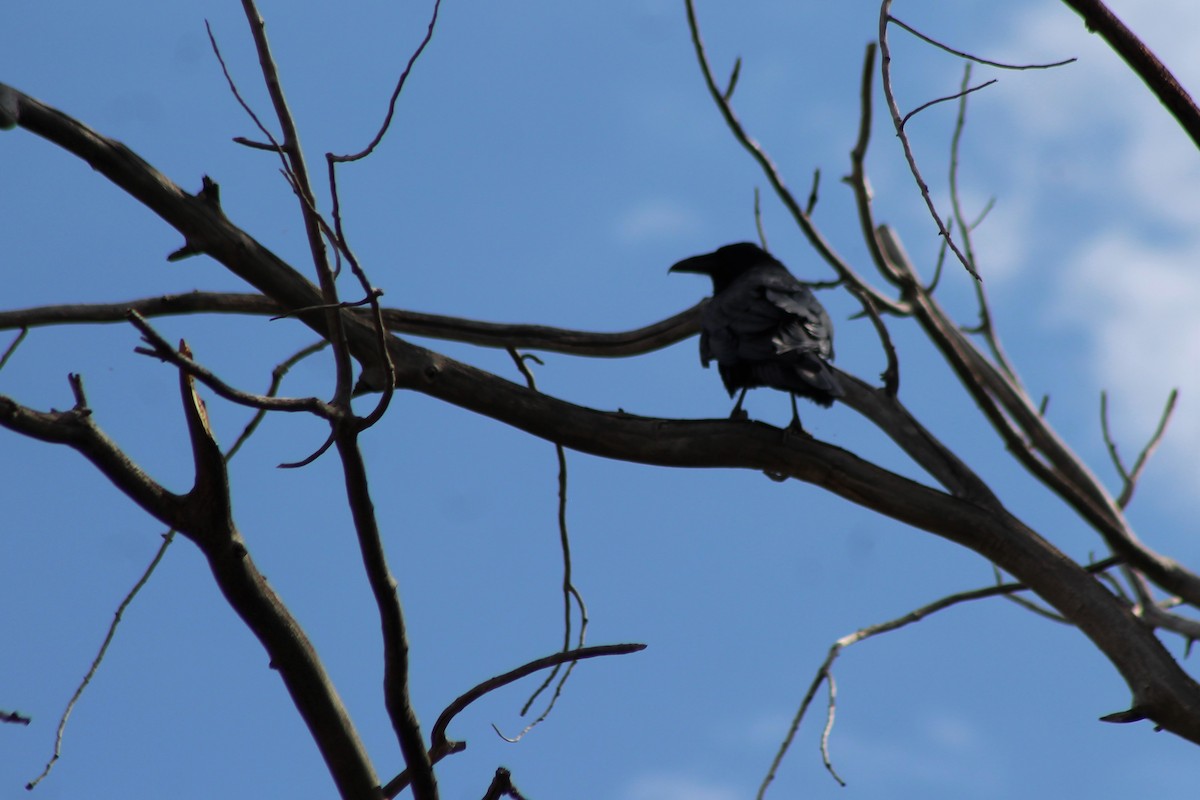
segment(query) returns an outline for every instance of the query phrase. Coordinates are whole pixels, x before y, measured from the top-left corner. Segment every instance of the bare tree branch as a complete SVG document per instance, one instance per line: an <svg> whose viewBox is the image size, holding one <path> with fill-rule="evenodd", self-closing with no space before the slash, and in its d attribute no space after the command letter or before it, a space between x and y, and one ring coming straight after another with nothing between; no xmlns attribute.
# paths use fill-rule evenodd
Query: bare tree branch
<svg viewBox="0 0 1200 800"><path fill-rule="evenodd" d="M1077 12L1083 19L1089 31L1100 34L1110 46L1144 82L1179 123L1195 144L1200 148L1200 109L1170 71L1138 37L1100 0L1064 0L1065 4Z"/></svg>
<svg viewBox="0 0 1200 800"><path fill-rule="evenodd" d="M466 746L465 742L449 740L445 732L451 721L471 704L491 692L541 670L569 662L598 657L628 654L646 649L645 644L630 643L624 644L593 646L554 654L534 660L506 673L488 679L457 698L444 710L432 727L430 753L434 764L448 755L462 751ZM390 800L409 785L409 773L406 769L386 784L382 790L383 797Z"/></svg>
<svg viewBox="0 0 1200 800"><path fill-rule="evenodd" d="M841 496L974 549L1032 587L1089 636L1117 667L1134 693L1133 707L1178 734L1200 741L1197 688L1143 624L1089 576L984 496L946 494L903 478L815 440L781 437L777 429L752 423L659 420L597 412L539 394L393 337L388 341L399 385L482 413L546 439L599 455L662 465L739 467L783 474L820 485ZM20 125L78 154L239 275L285 308L300 308L324 302L313 286L211 208L181 191L121 145L97 135L63 115L16 92ZM965 341L928 297L919 297L920 315L961 375L978 380L981 395L997 407L997 416L1009 415L1048 455L1048 464L1070 478L1088 474L1056 440L1020 391L1009 385ZM366 369L360 388L384 387L386 379L377 354L377 330L350 312L338 310L350 348ZM1127 532L1116 510L1092 484L1059 478L1064 491L1112 531ZM909 454L941 464L948 481L959 470L928 444ZM1160 578L1195 579L1182 569L1173 576L1170 563L1157 562L1158 576L1146 571L1161 586ZM323 316L305 312L300 319L325 335ZM1154 555L1127 545L1134 559L1155 561ZM0 422L12 424L7 405L0 405ZM1044 475L1056 476L1046 464L1037 464Z"/></svg>
<svg viewBox="0 0 1200 800"><path fill-rule="evenodd" d="M56 728L54 743L51 756L40 774L26 784L26 790L32 790L47 776L61 756L63 741L67 724L74 708L99 669L127 609L158 567L175 537L175 530L169 530L163 536L163 540L146 568L119 604L98 650L91 664L69 700Z"/></svg>
<svg viewBox="0 0 1200 800"><path fill-rule="evenodd" d="M710 68L696 18L693 0L686 0L687 17L694 47L708 89L734 136L760 166L780 199L816 251L834 269L838 276L857 286L872 296L878 308L895 313L901 311L902 307L864 282L844 259L835 252L832 246L820 233L812 223L808 215L784 183L777 168L758 143L749 136L716 83Z"/></svg>
<svg viewBox="0 0 1200 800"><path fill-rule="evenodd" d="M537 325L483 322L469 319L388 308L381 308L385 326L395 332L503 349L510 347L585 356L618 358L644 354L676 343L698 332L702 302L671 317L644 327L624 332L602 333ZM146 318L184 314L211 313L282 317L284 311L277 302L259 294L192 291L188 293L150 297L115 303L61 304L0 312L0 330L28 328L67 324L128 322L128 312L134 311ZM324 309L323 304L287 312L288 316ZM369 311L355 310L355 316L366 319Z"/></svg>
<svg viewBox="0 0 1200 800"><path fill-rule="evenodd" d="M897 25L918 38L944 51L966 60L1001 69L1018 71L1027 70L1039 70L1055 68L1075 62L1077 58L1069 58L1054 62L1035 64L1012 64L985 59L954 48L917 30L899 19L893 15L889 15L889 21Z"/></svg>
<svg viewBox="0 0 1200 800"><path fill-rule="evenodd" d="M184 353L182 349L177 353L136 311L129 311L128 319L142 334L150 348L135 348L135 352L151 356L173 365L200 381L226 400L245 406L265 411L307 412L326 419L332 419L337 413L330 406L317 398L282 398L266 395L254 395L230 386Z"/></svg>
<svg viewBox="0 0 1200 800"><path fill-rule="evenodd" d="M354 154L341 155L327 154L327 158L330 164L330 175L333 176L333 164L360 160L370 155L381 142L390 127L399 97L415 64L431 40L437 23L441 0L435 0L431 18L425 35L410 57L396 84L389 102L387 111L378 131L366 147Z"/></svg>
<svg viewBox="0 0 1200 800"><path fill-rule="evenodd" d="M1100 410L1102 435L1111 459L1122 481L1122 489L1116 500L1118 507L1122 509L1126 508L1131 500L1138 481L1151 455L1163 438L1168 423L1174 411L1178 396L1178 389L1172 389L1155 430L1139 454L1132 468L1127 469L1119 454L1116 444L1109 427L1107 392L1101 392L1100 401Z"/></svg>
<svg viewBox="0 0 1200 800"><path fill-rule="evenodd" d="M0 710L0 723L28 725L32 722L32 718L19 712L13 711L8 711Z"/></svg>
<svg viewBox="0 0 1200 800"><path fill-rule="evenodd" d="M580 615L580 627L575 647L582 648L586 640L586 632L589 620L586 605L581 594L573 581L569 529L567 516L568 476L565 449L559 444L554 442L558 471L558 495L557 522L563 566L561 586L563 598L563 652L570 650L572 643L572 609L577 607ZM519 734L519 738L546 719L552 710L577 662L570 660L545 709ZM522 356L513 347L507 350L530 390L537 391L536 380L527 363L529 359L540 361L534 356ZM538 696L552 684L562 665L555 665L550 673L534 691L521 710L521 716L526 714Z"/></svg>
<svg viewBox="0 0 1200 800"><path fill-rule="evenodd" d="M891 0L883 0L880 10L878 36L881 58L881 82L887 106L891 115L894 128L900 141L910 171L921 195L942 239L973 278L980 280L979 276L953 239L934 203L929 188L922 175L918 165L910 142L904 128L904 124L893 90L891 75L891 55L887 35L887 29Z"/></svg>
<svg viewBox="0 0 1200 800"><path fill-rule="evenodd" d="M997 583L993 585L949 595L922 606L894 619L861 628L836 640L830 648L825 659L819 667L794 716L791 724L756 794L757 800L762 800L779 769L820 686L827 681L831 683L830 700L826 723L821 735L821 748L823 759L832 776L844 787L845 783L833 769L828 756L828 741L834 718L836 690L832 688L832 665L846 648L879 635L897 630L922 620L931 615L960 604L993 597L1011 597L1030 588L1023 583ZM1086 569L1088 573L1099 574L1121 563L1115 557L1089 565Z"/></svg>

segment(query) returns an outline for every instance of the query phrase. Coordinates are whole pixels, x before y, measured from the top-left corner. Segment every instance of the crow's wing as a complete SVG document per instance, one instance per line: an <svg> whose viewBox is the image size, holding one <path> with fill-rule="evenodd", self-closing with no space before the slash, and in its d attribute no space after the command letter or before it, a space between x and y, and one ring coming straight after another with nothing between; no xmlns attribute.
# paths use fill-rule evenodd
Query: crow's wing
<svg viewBox="0 0 1200 800"><path fill-rule="evenodd" d="M827 314L809 290L780 265L766 264L749 270L716 296L705 308L702 321L701 356L705 364L714 359L720 364L730 365L748 361L767 361L788 353L809 353L832 359L832 324Z"/></svg>

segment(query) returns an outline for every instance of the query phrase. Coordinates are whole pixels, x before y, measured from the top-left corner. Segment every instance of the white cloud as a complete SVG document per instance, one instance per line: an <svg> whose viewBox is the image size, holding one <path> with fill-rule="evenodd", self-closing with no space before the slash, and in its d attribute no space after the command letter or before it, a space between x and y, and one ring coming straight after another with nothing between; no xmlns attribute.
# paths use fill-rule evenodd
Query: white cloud
<svg viewBox="0 0 1200 800"><path fill-rule="evenodd" d="M695 214L677 203L661 199L647 199L636 204L624 212L616 222L616 233L620 240L625 243L638 244L657 239L682 238L699 232L700 228L699 222Z"/></svg>
<svg viewBox="0 0 1200 800"><path fill-rule="evenodd" d="M942 710L915 721L911 737L904 739L880 739L867 735L844 732L836 744L838 763L858 764L862 770L869 764L872 775L867 779L920 788L926 791L939 790L938 796L998 797L1011 796L1005 786L1005 767L1003 749L987 741L986 735L965 718L951 711ZM848 765L842 775L850 782L855 780Z"/></svg>
<svg viewBox="0 0 1200 800"><path fill-rule="evenodd" d="M623 800L740 800L741 795L732 789L680 774L654 774L635 778L619 797Z"/></svg>
<svg viewBox="0 0 1200 800"><path fill-rule="evenodd" d="M1035 75L1003 76L994 96L1003 128L992 133L1003 148L1005 186L996 188L1002 207L1009 206L1015 230L1004 224L989 232L987 222L978 234L982 263L987 265L988 245L1010 236L1023 241L1008 257L1019 260L1027 252L1028 272L1020 276L1031 290L1053 298L1053 317L1087 336L1086 370L1111 396L1110 418L1127 458L1132 456L1152 432L1170 388L1181 388L1180 403L1164 446L1164 457L1184 459L1193 467L1172 472L1195 477L1194 456L1200 446L1200 407L1192 396L1200 394L1200 155L1181 128L1099 36L1087 36L1078 17L1059 6L1041 6L1025 11L1002 41L983 49L1020 62L1079 55L1077 64ZM1194 47L1194 32L1200 25L1200 5L1190 0L1165 0L1150 7L1127 3L1114 9L1174 71L1184 85L1200 86L1200 50Z"/></svg>
<svg viewBox="0 0 1200 800"><path fill-rule="evenodd" d="M1192 397L1200 392L1200 240L1191 238L1171 248L1125 232L1106 232L1082 247L1065 274L1060 311L1066 321L1089 328L1092 340L1091 365L1098 384L1109 389L1115 404L1110 414L1116 432L1135 442L1146 440L1156 423L1169 390L1176 387L1181 388L1181 402L1166 441L1167 451L1193 460L1200 441L1200 419Z"/></svg>

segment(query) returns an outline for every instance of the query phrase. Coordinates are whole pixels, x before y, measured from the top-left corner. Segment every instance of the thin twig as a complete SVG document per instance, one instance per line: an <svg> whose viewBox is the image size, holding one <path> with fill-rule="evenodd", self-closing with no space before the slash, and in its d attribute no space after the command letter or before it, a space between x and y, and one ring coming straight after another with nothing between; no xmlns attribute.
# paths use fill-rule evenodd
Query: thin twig
<svg viewBox="0 0 1200 800"><path fill-rule="evenodd" d="M846 783L833 766L829 750L829 742L835 719L837 694L836 681L832 673L828 673L826 681L828 692L827 719L820 738L820 750L825 768L840 786L846 787Z"/></svg>
<svg viewBox="0 0 1200 800"><path fill-rule="evenodd" d="M129 320L142 334L150 348L138 347L135 352L154 357L171 364L193 376L225 399L244 406L268 411L309 412L326 419L332 419L337 413L327 404L316 397L300 398L281 398L248 393L228 385L209 370L175 349L160 335L149 324L138 312L131 310L128 315Z"/></svg>
<svg viewBox="0 0 1200 800"><path fill-rule="evenodd" d="M875 233L879 227L875 221L873 209L873 194L866 171L866 159L872 128L874 67L877 49L876 43L872 42L867 45L864 56L859 88L860 106L860 118L857 138L850 153L851 173L846 179L854 194L861 233L873 263L880 274L893 285L904 287L907 281L903 273L883 254L882 243ZM887 309L895 313L907 313L911 310L908 304L897 304L897 308Z"/></svg>
<svg viewBox="0 0 1200 800"><path fill-rule="evenodd" d="M1136 459L1133 467L1128 474L1126 484L1117 500L1118 506L1124 509L1130 501L1137 483L1147 463L1150 456L1160 443L1175 409L1178 397L1178 389L1172 389L1167 400L1157 426L1154 432Z"/></svg>
<svg viewBox="0 0 1200 800"><path fill-rule="evenodd" d="M761 247L768 252L769 248L762 218L759 188L756 186L754 190L754 218L756 231Z"/></svg>
<svg viewBox="0 0 1200 800"><path fill-rule="evenodd" d="M928 187L921 174L910 142L907 136L893 90L891 76L891 55L887 37L888 12L892 0L882 0L879 22L879 43L881 55L881 80L886 102L892 118L894 128L901 142L907 163L929 212L937 227L940 235L963 266L976 280L980 278L955 242L937 210Z"/></svg>
<svg viewBox="0 0 1200 800"><path fill-rule="evenodd" d="M1116 500L1117 505L1122 509L1126 508L1131 500L1137 484L1150 456L1162 440L1178 399L1178 389L1173 389L1169 395L1155 430L1139 454L1132 468L1126 469L1111 431L1109 423L1107 392L1102 391L1100 397L1100 411L1102 435L1109 455L1122 481L1122 488Z"/></svg>
<svg viewBox="0 0 1200 800"><path fill-rule="evenodd" d="M871 321L880 339L887 361L887 365L881 376L885 391L889 397L894 398L898 395L900 380L900 373L897 352L886 326L870 297L865 294L852 289L851 293L858 298Z"/></svg>
<svg viewBox="0 0 1200 800"><path fill-rule="evenodd" d="M963 98L970 94L997 83L997 79L991 79L979 85L961 90L953 94L937 98L926 102L918 106L903 116L899 124L902 129L911 118L920 112L930 107L941 103Z"/></svg>
<svg viewBox="0 0 1200 800"><path fill-rule="evenodd" d="M1061 615L1033 601L1014 595L1007 595L1003 598L1028 611L1044 618L1050 621L1066 625L1072 625L1070 621Z"/></svg>
<svg viewBox="0 0 1200 800"><path fill-rule="evenodd" d="M863 291L870 294L879 308L895 313L902 309L896 302L881 294L862 279L846 261L834 251L832 246L815 227L801 205L787 187L778 169L763 149L746 131L717 86L711 69L700 33L693 0L685 0L688 25L699 65L708 90L733 135L759 165L780 200L787 209L815 250L834 270L840 278L859 287Z"/></svg>
<svg viewBox="0 0 1200 800"><path fill-rule="evenodd" d="M957 220L963 243L963 249L971 268L978 272L978 264L975 253L972 233L982 220L991 206L991 201L972 224L967 224L963 211L958 177L960 164L961 144L966 125L967 95L965 90L961 95L952 136L950 150L949 184L952 213ZM979 332L982 333L997 364L1014 384L1019 383L1015 368L1007 357L996 334L986 289L982 281L975 281L974 285L979 313ZM967 62L964 66L962 85L964 91L970 82L971 64Z"/></svg>
<svg viewBox="0 0 1200 800"><path fill-rule="evenodd" d="M220 50L209 22L205 19L205 26L211 47L234 98L259 130L268 140L270 144L252 143L244 139L234 139L238 143L258 149L269 150L277 154L281 161L283 170L290 180L294 178L286 154L282 145L260 119L253 109L241 94L231 74Z"/></svg>
<svg viewBox="0 0 1200 800"><path fill-rule="evenodd" d="M814 171L810 190L805 207L805 214L810 217L814 214L815 207L818 201L818 193L820 184L821 172L817 167Z"/></svg>
<svg viewBox="0 0 1200 800"><path fill-rule="evenodd" d="M844 649L867 639L902 628L955 605L991 597L1011 595L1029 589L1024 583L1013 582L993 585L949 595L891 620L862 628L835 641L817 671L805 694L788 730L756 794L757 800L763 799L770 784L774 780L781 765L818 690L824 682L832 680L832 665ZM1086 566L1085 570L1093 574L1101 573L1123 562L1118 558L1112 557ZM828 736L832 723L828 722L822 736L822 756L828 755ZM836 691L831 691L830 719L831 719ZM830 765L830 773L841 783L845 784Z"/></svg>
<svg viewBox="0 0 1200 800"><path fill-rule="evenodd" d="M464 742L447 739L447 728L454 718L473 703L491 692L541 670L567 662L600 657L628 654L644 650L647 645L636 643L623 644L594 646L566 652L560 652L534 660L506 673L487 679L461 695L445 708L431 728L431 741L430 752L432 761L436 763L446 756L464 750L466 746ZM406 769L386 784L381 791L383 797L391 800L408 786L410 772Z"/></svg>
<svg viewBox="0 0 1200 800"><path fill-rule="evenodd" d="M565 450L560 444L554 443L558 467L558 498L557 519L563 568L562 583L564 625L562 651L567 652L572 648L572 608L577 606L580 616L580 626L575 648L582 648L585 643L588 618L586 605L572 578L572 564L567 514L568 480ZM511 741L516 741L546 719L552 710L577 662L570 661L555 687L550 700L544 710L515 737L503 737ZM513 348L508 348L509 354L531 390L537 391L535 378L527 363L527 359L538 361L535 356L522 356ZM552 684L562 664L555 666L551 672L530 696L520 711L520 715L524 716L538 697Z"/></svg>
<svg viewBox="0 0 1200 800"><path fill-rule="evenodd" d="M730 102L731 100L739 79L742 65L742 60L739 55L735 60L727 86L722 95L726 102Z"/></svg>
<svg viewBox="0 0 1200 800"><path fill-rule="evenodd" d="M894 16L889 16L889 20L918 38L940 49L959 57L985 65L1007 70L1037 70L1048 69L1063 66L1074 62L1078 59L1074 57L1055 62L1038 64L1012 64L985 59L953 48L915 29Z"/></svg>
<svg viewBox="0 0 1200 800"><path fill-rule="evenodd" d="M18 334L6 349L0 359L0 369L1 371L26 337L28 333L28 326L21 328Z"/></svg>
<svg viewBox="0 0 1200 800"><path fill-rule="evenodd" d="M171 529L163 536L163 540L149 564L118 606L100 647L89 668L73 693L58 723L52 755L41 773L26 785L26 790L32 790L50 773L56 761L60 758L65 730L72 712L101 665L126 610L140 591L147 583L166 553L174 539L175 531Z"/></svg>
<svg viewBox="0 0 1200 800"><path fill-rule="evenodd" d="M425 36L410 57L396 84L389 102L387 113L378 131L370 142L362 151L352 154L342 155L326 154L329 160L335 162L350 162L362 159L370 155L383 139L390 127L395 111L398 99L415 64L431 40L437 21L441 0L435 0L432 14Z"/></svg>

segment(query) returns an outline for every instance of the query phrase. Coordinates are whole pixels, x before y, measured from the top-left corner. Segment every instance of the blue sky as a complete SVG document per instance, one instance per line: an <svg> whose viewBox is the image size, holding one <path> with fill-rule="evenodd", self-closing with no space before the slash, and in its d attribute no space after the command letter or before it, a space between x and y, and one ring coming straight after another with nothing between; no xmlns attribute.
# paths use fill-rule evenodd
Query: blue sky
<svg viewBox="0 0 1200 800"><path fill-rule="evenodd" d="M665 272L676 259L754 236L753 191L766 183L731 138L704 90L677 1L493 4L446 1L434 40L410 79L391 134L375 157L340 173L350 241L390 306L492 320L622 331L672 315L705 295L707 282ZM494 694L459 717L449 734L470 744L439 767L446 798L480 797L500 763L530 797L590 800L723 800L752 796L813 673L833 639L949 593L990 583L991 567L976 556L804 486L731 471L652 469L569 453L575 578L590 607L589 643L647 642L644 653L581 665L551 718L515 746L499 740L490 724L512 734L532 682ZM896 3L896 16L963 49L1007 61L1080 60L1052 72L974 73L1000 82L973 96L964 148L964 195L975 208L998 198L976 241L1002 337L1031 392L1051 395L1050 419L1101 476L1115 482L1098 429L1099 391L1109 390L1115 432L1127 456L1141 447L1171 387L1182 388L1176 419L1129 512L1148 544L1195 567L1200 435L1198 154L1137 81L1060 3ZM1102 726L1096 717L1127 707L1129 691L1079 634L996 600L957 609L850 650L838 661L839 715L831 746L845 789L825 775L817 751L822 714L808 719L769 796L838 798L1192 797L1199 769L1194 747L1143 726ZM560 639L554 448L489 420L406 393L366 441L374 494L411 628L414 696L426 731L447 702L478 681L555 650ZM37 796L330 797L333 786L265 656L220 598L196 549L181 540L128 614L104 666L70 720L63 757ZM295 203L271 157L229 142L257 134L229 93L206 42L205 13L243 92L264 118L269 111L238 5L20 3L6 5L0 79L124 142L186 189L214 177L229 217L302 271L308 265ZM158 546L160 530L72 452L0 435L2 534L0 706L33 715L31 727L0 726L0 796L16 796L49 756L57 716L89 663L113 611ZM378 628L330 456L295 472L273 467L309 454L325 437L315 420L272 417L232 465L237 520L257 561L316 643L385 781L401 766L381 703ZM744 58L735 107L799 193L822 171L817 223L843 254L867 270L844 174L858 119L857 89L863 48L877 30L875 3L699 2L698 13L718 72ZM76 159L18 129L0 136L0 233L5 243L3 308L246 287L207 258L165 263L179 236ZM363 2L348 10L296 1L262 6L309 160L361 148L376 128L394 80L427 24L428 5ZM66 372L82 371L99 424L163 484L185 491L191 474L172 370L135 354L136 332L120 326L34 331L0 376L0 392L40 409L70 405ZM989 481L1019 516L1076 559L1104 552L1097 537L1016 468L935 355L910 328L893 325L903 361L902 400ZM609 361L548 355L537 373L542 390L594 407L685 418L724 416L730 406L715 372L700 370L694 340L640 358ZM186 337L202 361L238 387L264 389L272 366L311 340L299 323L195 318L156 321L166 338ZM880 218L893 225L926 275L938 242L894 140L878 125L869 164ZM1200 86L1199 10L1186 0L1141 4L1112 4L1190 87ZM894 30L896 88L905 109L957 90L962 65ZM812 433L914 476L917 471L846 408L800 410ZM844 297L822 294L837 326L838 365L867 378L883 368L874 333ZM937 199L943 202L951 106L917 116L911 132ZM765 199L763 218L773 250L802 278L830 277L778 206ZM333 378L321 356L293 370L285 392L325 395ZM506 354L435 342L432 347L517 380ZM790 413L784 396L759 390L746 401L751 416L782 426ZM248 414L215 400L208 403L221 441L234 440ZM951 274L941 299L971 320L968 279Z"/></svg>

